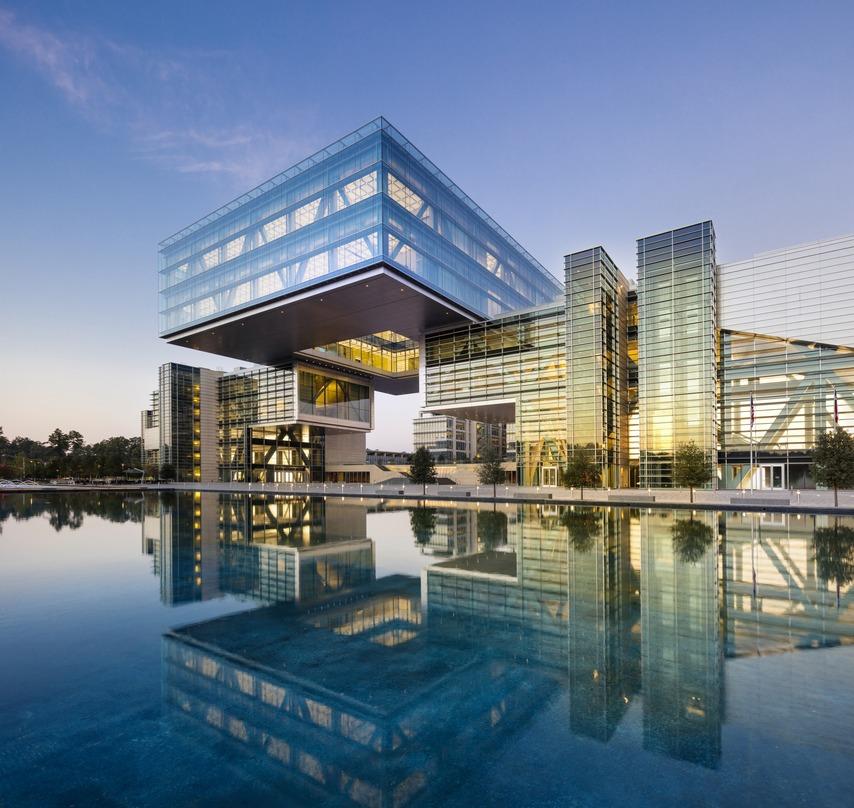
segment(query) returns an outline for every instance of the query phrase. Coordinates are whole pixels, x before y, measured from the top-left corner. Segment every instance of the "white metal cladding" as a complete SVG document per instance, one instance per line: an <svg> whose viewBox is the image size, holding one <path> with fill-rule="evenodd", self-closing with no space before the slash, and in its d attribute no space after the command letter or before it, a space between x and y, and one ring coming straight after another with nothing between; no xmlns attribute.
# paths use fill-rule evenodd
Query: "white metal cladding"
<svg viewBox="0 0 854 808"><path fill-rule="evenodd" d="M854 347L854 234L759 254L750 259L721 265L719 269L719 325L723 329Z"/></svg>

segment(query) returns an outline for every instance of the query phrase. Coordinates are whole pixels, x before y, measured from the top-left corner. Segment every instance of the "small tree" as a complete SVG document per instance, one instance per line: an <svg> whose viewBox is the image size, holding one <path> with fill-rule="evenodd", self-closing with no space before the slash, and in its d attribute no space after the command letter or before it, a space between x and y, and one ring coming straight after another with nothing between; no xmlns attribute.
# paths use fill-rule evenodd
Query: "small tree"
<svg viewBox="0 0 854 808"><path fill-rule="evenodd" d="M499 455L494 446L490 443L485 443L480 452L480 464L477 472L478 480L481 485L492 485L493 489L493 497L495 500L496 494L496 485L504 481L504 471L501 466L501 460Z"/></svg>
<svg viewBox="0 0 854 808"><path fill-rule="evenodd" d="M824 432L818 436L813 454L813 476L816 482L834 488L834 504L838 507L838 489L854 487L854 437L837 425L835 430Z"/></svg>
<svg viewBox="0 0 854 808"><path fill-rule="evenodd" d="M163 463L160 468L160 479L168 481L175 481L176 475L176 471L174 465L167 463Z"/></svg>
<svg viewBox="0 0 854 808"><path fill-rule="evenodd" d="M679 487L688 487L690 491L690 502L693 504L694 488L705 485L712 479L712 468L707 455L694 441L679 446L676 451L673 464L673 483Z"/></svg>
<svg viewBox="0 0 854 808"><path fill-rule="evenodd" d="M410 467L410 477L413 482L417 484L422 484L423 488L423 495L426 496L426 484L436 482L436 466L433 458L427 447L419 447L412 455Z"/></svg>
<svg viewBox="0 0 854 808"><path fill-rule="evenodd" d="M588 451L581 447L575 447L563 473L564 487L580 488L582 501L584 496L584 488L601 484L601 471L591 458Z"/></svg>

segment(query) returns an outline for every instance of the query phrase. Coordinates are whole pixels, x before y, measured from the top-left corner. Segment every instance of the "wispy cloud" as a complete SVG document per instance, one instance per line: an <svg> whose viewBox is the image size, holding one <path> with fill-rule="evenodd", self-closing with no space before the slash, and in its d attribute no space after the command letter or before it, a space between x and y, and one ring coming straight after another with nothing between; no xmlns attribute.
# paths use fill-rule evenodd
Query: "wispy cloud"
<svg viewBox="0 0 854 808"><path fill-rule="evenodd" d="M292 117L277 121L273 129L270 109L256 116L260 123L254 123L250 103L234 104L227 79L233 64L233 54L195 51L185 54L157 52L126 43L69 30L51 29L24 21L11 11L0 8L0 47L37 72L60 93L63 99L95 126L127 138L131 153L164 169L184 173L219 174L239 184L256 183L291 164L311 148L304 114L297 123Z"/></svg>

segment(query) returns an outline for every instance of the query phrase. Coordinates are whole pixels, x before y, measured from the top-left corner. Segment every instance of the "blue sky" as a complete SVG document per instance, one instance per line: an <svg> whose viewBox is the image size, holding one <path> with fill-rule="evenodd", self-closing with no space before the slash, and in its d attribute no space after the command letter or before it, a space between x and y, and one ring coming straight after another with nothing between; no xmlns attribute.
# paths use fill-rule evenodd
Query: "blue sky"
<svg viewBox="0 0 854 808"><path fill-rule="evenodd" d="M633 277L636 237L709 217L716 223L719 260L727 261L765 250L854 231L854 15L853 3L579 3L163 2L0 2L0 415L5 432L44 439L55 426L80 429L88 440L138 431L138 413L155 383L157 366L168 359L231 369L237 362L168 346L156 339L155 251L158 241L311 152L382 113L557 276L566 252L602 243L625 272ZM379 401L374 448L408 448L417 397Z"/></svg>

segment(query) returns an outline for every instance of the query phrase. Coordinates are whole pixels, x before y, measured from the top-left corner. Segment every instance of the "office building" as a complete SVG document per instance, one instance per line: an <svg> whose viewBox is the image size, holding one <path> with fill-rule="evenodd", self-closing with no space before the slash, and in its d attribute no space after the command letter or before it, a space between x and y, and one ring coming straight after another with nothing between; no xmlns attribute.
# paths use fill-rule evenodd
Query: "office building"
<svg viewBox="0 0 854 808"><path fill-rule="evenodd" d="M151 407L142 412L142 461L146 467L171 468L169 475L180 481L199 482L216 479L219 455L217 421L218 394L217 381L222 376L221 372L174 363L166 363L160 367L158 388L151 394Z"/></svg>
<svg viewBox="0 0 854 808"><path fill-rule="evenodd" d="M423 412L413 422L413 439L414 449L427 448L436 462L443 463L456 463L477 462L485 446L490 446L501 459L506 454L506 425L498 423L483 423L464 418L457 418L452 416Z"/></svg>
<svg viewBox="0 0 854 808"><path fill-rule="evenodd" d="M523 485L556 486L572 454L583 451L600 467L602 486L673 486L673 460L679 447L691 441L705 453L714 486L745 488L809 487L811 452L820 433L837 425L854 431L854 328L850 314L854 285L854 235L763 254L745 261L718 264L714 225L706 221L638 238L636 284L599 245L565 255L563 285L387 121L380 117L160 243L160 336L175 345L207 351L254 365L227 374L181 365L164 365L151 407L142 414L143 463L172 467L179 481L367 482L365 437L374 427L374 395L420 392L425 407L413 427L414 445L427 447L439 462L463 463L487 440L516 463L511 479Z"/></svg>

